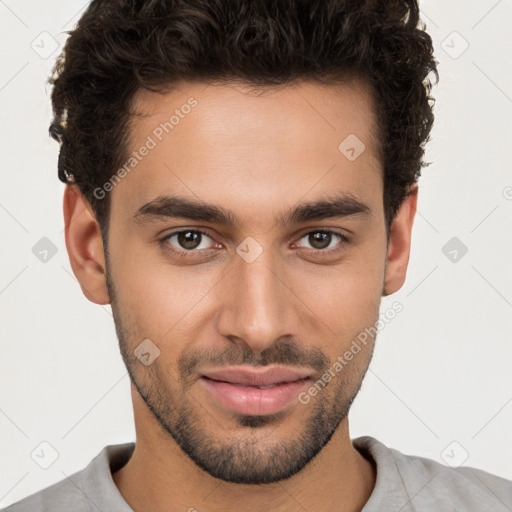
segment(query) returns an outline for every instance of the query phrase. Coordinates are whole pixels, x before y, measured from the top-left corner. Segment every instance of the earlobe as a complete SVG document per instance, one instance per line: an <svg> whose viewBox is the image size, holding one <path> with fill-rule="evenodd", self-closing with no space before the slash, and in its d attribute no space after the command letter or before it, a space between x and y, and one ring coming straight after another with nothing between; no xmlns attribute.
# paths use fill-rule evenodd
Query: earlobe
<svg viewBox="0 0 512 512"><path fill-rule="evenodd" d="M386 296L396 292L402 287L405 281L409 258L413 223L417 205L418 188L415 184L411 189L401 205L390 227L390 233L388 246L384 285L382 295Z"/></svg>
<svg viewBox="0 0 512 512"><path fill-rule="evenodd" d="M88 300L97 304L109 304L110 300L106 284L105 261L103 244L100 229L91 207L76 185L67 185L63 196L63 210L65 226L65 241L71 266L84 294Z"/></svg>

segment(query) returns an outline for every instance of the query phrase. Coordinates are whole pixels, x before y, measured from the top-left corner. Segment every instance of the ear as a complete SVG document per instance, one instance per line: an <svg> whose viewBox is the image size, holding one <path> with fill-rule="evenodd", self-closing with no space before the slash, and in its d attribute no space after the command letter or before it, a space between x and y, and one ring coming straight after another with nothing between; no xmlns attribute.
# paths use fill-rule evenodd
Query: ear
<svg viewBox="0 0 512 512"><path fill-rule="evenodd" d="M106 283L106 270L103 244L99 227L90 204L75 184L65 186L63 202L63 208L65 227L65 240L70 262L73 272L80 284L82 291L88 300L97 304L109 304L110 300Z"/></svg>
<svg viewBox="0 0 512 512"><path fill-rule="evenodd" d="M391 225L388 245L383 295L385 296L396 292L402 287L406 277L410 251L412 228L417 206L418 187L415 185L410 190L399 209Z"/></svg>

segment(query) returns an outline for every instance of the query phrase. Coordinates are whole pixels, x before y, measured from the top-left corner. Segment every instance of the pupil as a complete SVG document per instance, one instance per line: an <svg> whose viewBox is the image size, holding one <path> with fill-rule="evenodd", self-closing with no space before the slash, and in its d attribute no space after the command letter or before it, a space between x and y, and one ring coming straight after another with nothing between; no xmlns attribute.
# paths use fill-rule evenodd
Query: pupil
<svg viewBox="0 0 512 512"><path fill-rule="evenodd" d="M319 249L321 249L329 246L331 239L331 234L329 233L321 232L317 232L315 233L310 235L310 242L313 247Z"/></svg>
<svg viewBox="0 0 512 512"><path fill-rule="evenodd" d="M185 231L178 234L178 241L180 245L186 249L195 249L199 245L198 241L200 238L200 233L189 231Z"/></svg>

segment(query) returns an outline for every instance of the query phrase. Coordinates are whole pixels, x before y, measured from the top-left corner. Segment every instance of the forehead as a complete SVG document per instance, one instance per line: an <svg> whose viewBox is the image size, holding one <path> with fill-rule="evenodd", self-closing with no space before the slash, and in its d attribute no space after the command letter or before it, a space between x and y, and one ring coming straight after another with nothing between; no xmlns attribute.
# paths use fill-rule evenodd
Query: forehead
<svg viewBox="0 0 512 512"><path fill-rule="evenodd" d="M164 94L141 90L133 98L131 109L129 156L145 147L149 147L112 192L112 200L133 212L143 204L163 194L177 194L205 201L237 204L269 207L273 201L292 204L306 195L311 199L340 189L356 197L381 190L382 180L378 151L378 133L371 89L362 81L351 80L339 85L325 85L313 82L276 87L257 87L238 83L212 85L198 82L181 82Z"/></svg>
<svg viewBox="0 0 512 512"><path fill-rule="evenodd" d="M130 131L134 140L139 136L153 131L159 124L169 121L173 113L175 118L170 122L175 136L179 124L194 124L196 140L203 142L237 139L240 143L261 142L266 141L276 144L285 138L292 140L299 135L301 142L307 142L304 132L305 126L311 126L309 137L313 144L318 136L322 137L341 128L345 130L350 129L370 146L378 142L373 92L368 83L360 79L348 79L341 84L327 85L312 81L306 81L295 84L275 86L257 86L236 82L224 84L210 84L182 81L172 85L166 93L157 93L141 89L135 94L130 106L131 114ZM273 137L277 134L283 137L276 141ZM187 108L193 102L195 107Z"/></svg>

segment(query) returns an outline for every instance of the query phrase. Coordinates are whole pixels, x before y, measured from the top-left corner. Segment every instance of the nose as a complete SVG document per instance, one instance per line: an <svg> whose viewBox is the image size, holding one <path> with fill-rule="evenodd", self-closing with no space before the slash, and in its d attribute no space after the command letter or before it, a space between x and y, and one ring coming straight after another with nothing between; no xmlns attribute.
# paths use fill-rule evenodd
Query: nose
<svg viewBox="0 0 512 512"><path fill-rule="evenodd" d="M264 252L254 261L249 263L236 255L233 268L226 278L220 299L220 308L217 319L217 329L221 335L245 346L246 350L261 351L268 347L282 336L297 336L298 318L296 307L300 303L291 290L283 265L276 262L269 250Z"/></svg>

